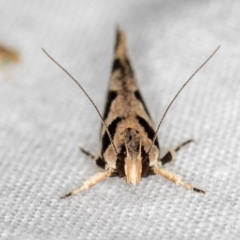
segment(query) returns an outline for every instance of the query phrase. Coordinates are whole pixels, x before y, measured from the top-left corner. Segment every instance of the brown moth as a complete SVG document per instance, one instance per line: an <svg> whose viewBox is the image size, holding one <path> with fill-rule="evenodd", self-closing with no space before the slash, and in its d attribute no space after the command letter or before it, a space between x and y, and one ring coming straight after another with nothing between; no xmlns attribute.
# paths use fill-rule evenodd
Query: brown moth
<svg viewBox="0 0 240 240"><path fill-rule="evenodd" d="M91 157L97 165L104 170L85 181L81 187L61 197L65 198L87 189L109 177L116 176L124 177L129 184L135 185L140 182L142 177L146 177L150 174L160 175L178 185L181 185L191 190L198 192L205 193L204 191L194 187L184 181L177 175L162 169L162 165L172 161L176 152L189 143L193 142L193 140L189 140L181 144L175 149L170 149L165 156L160 157L160 147L157 137L157 133L162 122L168 110L178 95L195 74L203 67L216 52L220 46L214 51L211 55L194 73L185 83L172 100L165 112L156 130L155 130L153 122L147 109L140 92L130 62L126 49L126 40L124 32L117 28L114 61L112 67L112 74L110 79L105 110L102 116L94 103L82 87L66 70L44 51L47 55L75 81L92 103L97 111L102 121L101 138L101 154L96 156L81 148L82 152Z"/></svg>

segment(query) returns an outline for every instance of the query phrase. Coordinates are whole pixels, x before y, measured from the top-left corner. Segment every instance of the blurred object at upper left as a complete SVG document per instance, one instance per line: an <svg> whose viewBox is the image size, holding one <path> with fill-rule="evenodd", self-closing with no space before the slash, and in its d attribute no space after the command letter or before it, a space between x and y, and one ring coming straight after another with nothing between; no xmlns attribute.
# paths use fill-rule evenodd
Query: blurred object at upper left
<svg viewBox="0 0 240 240"><path fill-rule="evenodd" d="M14 64L18 63L20 59L19 52L14 49L7 47L1 44L0 45L0 69L1 73L8 79L11 78L9 73L7 69L6 70L6 66L13 63Z"/></svg>
<svg viewBox="0 0 240 240"><path fill-rule="evenodd" d="M17 63L19 60L19 53L17 51L10 48L8 48L0 44L0 64L1 66L5 64L13 63Z"/></svg>

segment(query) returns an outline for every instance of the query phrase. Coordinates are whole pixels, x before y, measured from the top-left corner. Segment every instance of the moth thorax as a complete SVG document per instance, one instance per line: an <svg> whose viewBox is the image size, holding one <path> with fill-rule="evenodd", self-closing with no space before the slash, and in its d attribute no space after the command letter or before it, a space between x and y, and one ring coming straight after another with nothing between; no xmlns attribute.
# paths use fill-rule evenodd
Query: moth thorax
<svg viewBox="0 0 240 240"><path fill-rule="evenodd" d="M117 170L120 175L125 176L126 176L126 181L131 184L135 185L140 182L143 171L144 173L146 172L146 168L148 169L149 167L148 162L145 157L143 153L143 149L140 135L138 131L132 128L127 128L122 132L123 142L124 143L122 147L121 151L118 155Z"/></svg>

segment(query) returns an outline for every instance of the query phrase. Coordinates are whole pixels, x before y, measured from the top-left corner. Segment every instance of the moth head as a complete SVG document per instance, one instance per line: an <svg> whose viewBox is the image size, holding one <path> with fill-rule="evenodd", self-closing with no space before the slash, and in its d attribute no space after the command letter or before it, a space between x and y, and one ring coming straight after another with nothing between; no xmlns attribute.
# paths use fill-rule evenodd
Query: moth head
<svg viewBox="0 0 240 240"><path fill-rule="evenodd" d="M132 128L127 128L120 134L122 135L123 143L121 150L118 154L117 157L117 162L116 167L118 172L120 176L126 176L126 179L127 183L131 183L131 184L135 185L140 182L142 176L144 176L148 173L149 169L149 155L145 152L143 147L142 144L140 135L138 131Z"/></svg>

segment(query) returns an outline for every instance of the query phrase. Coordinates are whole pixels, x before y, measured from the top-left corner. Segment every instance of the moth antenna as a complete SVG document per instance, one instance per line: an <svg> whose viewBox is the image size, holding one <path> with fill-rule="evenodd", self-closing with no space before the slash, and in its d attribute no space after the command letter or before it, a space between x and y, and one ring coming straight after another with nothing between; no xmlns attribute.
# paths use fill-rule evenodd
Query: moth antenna
<svg viewBox="0 0 240 240"><path fill-rule="evenodd" d="M45 51L46 50L42 48L43 52L58 66L75 82L87 97L90 101L96 110L101 119L102 122L107 132L109 138L114 149L117 155L117 153L118 153L112 139L111 135L105 122L104 121L104 120L100 112L97 107L93 101L81 85L68 71L64 68L52 57Z"/></svg>
<svg viewBox="0 0 240 240"><path fill-rule="evenodd" d="M161 119L155 132L155 134L151 145L148 152L146 153L149 153L150 152L157 137L157 134L162 123L168 111L173 103L180 93L190 81L204 66L215 54L218 51L220 47L219 45L210 56L205 60L203 64L198 67L198 68L190 77L183 85L174 97L168 106L163 115Z"/></svg>

